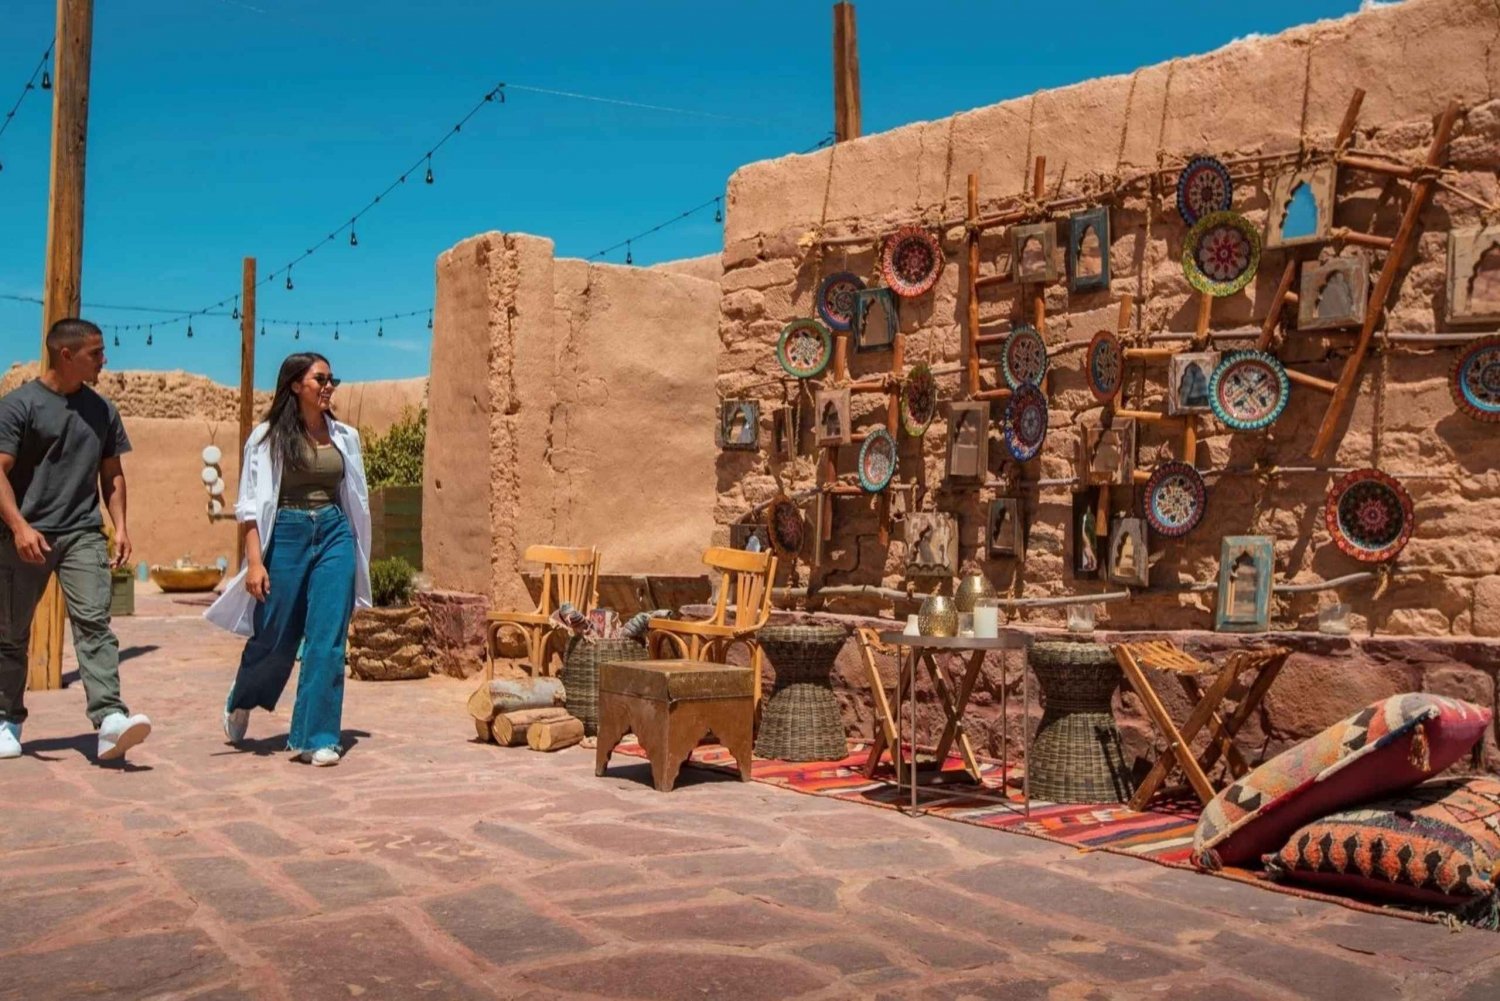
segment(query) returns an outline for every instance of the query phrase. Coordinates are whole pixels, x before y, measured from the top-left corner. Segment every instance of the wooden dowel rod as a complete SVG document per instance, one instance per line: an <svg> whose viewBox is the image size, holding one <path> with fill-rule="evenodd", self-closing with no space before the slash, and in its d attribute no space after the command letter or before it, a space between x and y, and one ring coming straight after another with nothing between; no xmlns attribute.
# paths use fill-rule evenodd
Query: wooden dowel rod
<svg viewBox="0 0 1500 1001"><path fill-rule="evenodd" d="M842 382L848 377L847 368L847 360L849 335L845 332L835 332L835 347L833 363L833 374L835 382Z"/></svg>
<svg viewBox="0 0 1500 1001"><path fill-rule="evenodd" d="M1095 532L1097 537L1105 538L1109 535L1110 488L1106 485L1099 488L1097 497L1096 520Z"/></svg>
<svg viewBox="0 0 1500 1001"><path fill-rule="evenodd" d="M1133 473L1132 479L1136 483L1144 483L1148 482L1151 476L1152 470L1148 469L1136 469Z"/></svg>
<svg viewBox="0 0 1500 1001"><path fill-rule="evenodd" d="M884 375L883 376L879 381L864 381L851 383L846 387L851 394L863 394L884 393L888 391Z"/></svg>
<svg viewBox="0 0 1500 1001"><path fill-rule="evenodd" d="M1131 319L1133 303L1133 298L1131 294L1127 293L1121 296L1116 331L1118 335L1124 335L1128 330Z"/></svg>
<svg viewBox="0 0 1500 1001"><path fill-rule="evenodd" d="M1045 156L1038 155L1034 162L1034 166L1032 192L1033 198L1040 200L1045 196L1045 172L1046 160Z"/></svg>
<svg viewBox="0 0 1500 1001"><path fill-rule="evenodd" d="M1334 392L1337 387L1337 383L1290 369L1285 369L1288 381L1324 392Z"/></svg>
<svg viewBox="0 0 1500 1001"><path fill-rule="evenodd" d="M988 401L1009 399L1013 391L1005 387L1001 387L981 391L976 393L972 394L972 399L979 401Z"/></svg>
<svg viewBox="0 0 1500 1001"><path fill-rule="evenodd" d="M1342 150L1351 140L1365 92L1362 88L1355 88L1336 137L1335 144L1335 149Z"/></svg>
<svg viewBox="0 0 1500 1001"><path fill-rule="evenodd" d="M1121 409L1115 412L1117 417L1129 419L1133 419L1147 423L1176 423L1184 421L1186 417L1182 415L1170 415L1158 412Z"/></svg>
<svg viewBox="0 0 1500 1001"><path fill-rule="evenodd" d="M1336 157L1336 162L1341 166L1404 179L1412 179L1423 173L1421 169L1408 164L1391 163L1360 156L1344 154Z"/></svg>
<svg viewBox="0 0 1500 1001"><path fill-rule="evenodd" d="M1172 348L1125 348L1122 354L1126 360L1155 361L1163 361L1169 359L1174 355L1178 353L1180 349Z"/></svg>
<svg viewBox="0 0 1500 1001"><path fill-rule="evenodd" d="M1002 343L1008 339L1009 334L988 334L986 335L980 335L975 338L976 346L982 346L998 344Z"/></svg>
<svg viewBox="0 0 1500 1001"><path fill-rule="evenodd" d="M975 283L977 288L983 289L995 286L1012 284L1012 278L1010 274L1005 273L980 276Z"/></svg>
<svg viewBox="0 0 1500 1001"><path fill-rule="evenodd" d="M1296 258L1288 258L1269 308L1263 321L1256 347L1263 351L1269 347L1280 324L1282 305L1285 301L1296 275L1297 263Z"/></svg>
<svg viewBox="0 0 1500 1001"><path fill-rule="evenodd" d="M971 396L979 390L980 381L978 344L979 328L978 276L979 254L979 235L972 225L978 218L978 173L968 173L967 178L967 217L971 225L966 234L969 287L967 307L967 393Z"/></svg>
<svg viewBox="0 0 1500 1001"><path fill-rule="evenodd" d="M1190 465L1196 466L1197 428L1197 422L1194 416L1188 415L1184 422L1182 453L1182 460Z"/></svg>
<svg viewBox="0 0 1500 1001"><path fill-rule="evenodd" d="M1330 236L1336 240L1351 244L1385 250L1389 250L1393 245L1393 239L1389 237L1352 230L1345 227L1338 227L1330 230Z"/></svg>
<svg viewBox="0 0 1500 1001"><path fill-rule="evenodd" d="M1193 342L1194 346L1200 346L1206 342L1209 328L1214 297L1210 293L1200 292Z"/></svg>
<svg viewBox="0 0 1500 1001"><path fill-rule="evenodd" d="M1026 220L1029 214L1026 210L1014 209L984 217L975 218L971 223L971 228L981 230L1014 224Z"/></svg>
<svg viewBox="0 0 1500 1001"><path fill-rule="evenodd" d="M892 367L892 376L899 380L903 376L905 364L904 358L906 335L898 330L893 344Z"/></svg>

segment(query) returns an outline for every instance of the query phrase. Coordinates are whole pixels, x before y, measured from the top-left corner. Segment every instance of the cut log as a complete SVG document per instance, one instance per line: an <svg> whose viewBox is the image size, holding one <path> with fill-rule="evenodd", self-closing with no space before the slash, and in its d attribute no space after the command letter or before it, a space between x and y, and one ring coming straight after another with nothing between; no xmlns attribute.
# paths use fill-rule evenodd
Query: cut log
<svg viewBox="0 0 1500 1001"><path fill-rule="evenodd" d="M495 711L489 689L489 681L482 680L467 700L467 710L470 716L477 722L487 725L494 715Z"/></svg>
<svg viewBox="0 0 1500 1001"><path fill-rule="evenodd" d="M538 721L528 725L526 742L531 749L541 751L555 751L578 743L584 738L584 726L581 720L570 716L563 719Z"/></svg>
<svg viewBox="0 0 1500 1001"><path fill-rule="evenodd" d="M498 714L489 726L495 741L503 746L517 746L528 743L528 729L534 724L542 722L559 721L571 718L564 707L549 707Z"/></svg>
<svg viewBox="0 0 1500 1001"><path fill-rule="evenodd" d="M563 704L565 700L565 689L560 679L553 677L525 677L527 678L495 679L489 682L488 691L494 713L505 713L536 708L544 708Z"/></svg>
<svg viewBox="0 0 1500 1001"><path fill-rule="evenodd" d="M475 719L474 723L479 741L488 743L492 741L493 737L491 729L491 725L488 721Z"/></svg>

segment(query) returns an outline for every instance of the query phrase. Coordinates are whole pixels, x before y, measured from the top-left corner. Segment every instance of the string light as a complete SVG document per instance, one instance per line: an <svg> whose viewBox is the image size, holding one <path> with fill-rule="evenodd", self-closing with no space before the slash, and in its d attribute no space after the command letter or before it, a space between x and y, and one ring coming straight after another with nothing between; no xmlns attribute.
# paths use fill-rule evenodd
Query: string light
<svg viewBox="0 0 1500 1001"><path fill-rule="evenodd" d="M191 319L189 319L186 332L186 336L190 339L194 337L194 333L192 325Z"/></svg>
<svg viewBox="0 0 1500 1001"><path fill-rule="evenodd" d="M336 341L340 339L340 332L337 326L336 326L334 331L333 338Z"/></svg>
<svg viewBox="0 0 1500 1001"><path fill-rule="evenodd" d="M49 91L52 90L52 82L49 70L44 67L41 80L41 89Z"/></svg>
<svg viewBox="0 0 1500 1001"><path fill-rule="evenodd" d="M286 270L287 271L285 285L286 290L291 291L294 287L291 271L291 266L288 266Z"/></svg>
<svg viewBox="0 0 1500 1001"><path fill-rule="evenodd" d="M260 336L264 337L266 333L266 327L264 321L263 321L260 328Z"/></svg>
<svg viewBox="0 0 1500 1001"><path fill-rule="evenodd" d="M151 346L153 342L153 336L150 328L148 326L148 331L146 341L146 346Z"/></svg>
<svg viewBox="0 0 1500 1001"><path fill-rule="evenodd" d="M715 200L716 206L714 220L717 223L722 223L724 220L722 209L722 199L717 196Z"/></svg>
<svg viewBox="0 0 1500 1001"><path fill-rule="evenodd" d="M50 78L46 69L55 45L55 36L53 40L47 47L33 72L27 80L20 94L0 124L0 136L2 136L18 112L28 93L35 89L35 83L38 73L42 74L43 89L50 89ZM0 171L3 171L3 164L0 164Z"/></svg>
<svg viewBox="0 0 1500 1001"><path fill-rule="evenodd" d="M300 325L296 330L294 334L294 340L300 340Z"/></svg>
<svg viewBox="0 0 1500 1001"><path fill-rule="evenodd" d="M113 337L113 347L119 347L120 343L118 333L116 332Z"/></svg>
<svg viewBox="0 0 1500 1001"><path fill-rule="evenodd" d="M234 320L239 320L241 316L239 308L239 302L238 297L236 297L233 311L231 317Z"/></svg>
<svg viewBox="0 0 1500 1001"><path fill-rule="evenodd" d="M633 264L633 257L631 249L631 243L628 239L626 242L626 251L625 262L628 266Z"/></svg>
<svg viewBox="0 0 1500 1001"><path fill-rule="evenodd" d="M377 331L377 338L383 338L383 322L379 327Z"/></svg>
<svg viewBox="0 0 1500 1001"><path fill-rule="evenodd" d="M433 322L432 313L433 312L429 311L429 315L427 323L427 329L432 331L433 327Z"/></svg>
<svg viewBox="0 0 1500 1001"><path fill-rule="evenodd" d="M355 219L350 219L350 228L349 243L351 247L358 247L358 240L355 228Z"/></svg>
<svg viewBox="0 0 1500 1001"><path fill-rule="evenodd" d="M427 157L427 167L425 177L425 183L429 185L433 184L435 179L431 165L431 154L429 153Z"/></svg>

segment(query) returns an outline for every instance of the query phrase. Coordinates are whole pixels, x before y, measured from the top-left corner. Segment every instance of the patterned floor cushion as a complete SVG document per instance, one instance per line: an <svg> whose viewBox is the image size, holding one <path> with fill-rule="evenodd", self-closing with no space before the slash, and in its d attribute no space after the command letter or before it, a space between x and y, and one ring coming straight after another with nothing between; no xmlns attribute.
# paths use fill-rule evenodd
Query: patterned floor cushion
<svg viewBox="0 0 1500 1001"><path fill-rule="evenodd" d="M1265 763L1219 793L1204 810L1195 832L1193 860L1204 868L1253 863L1266 853L1278 851L1294 831L1314 818L1408 788L1444 770L1476 745L1491 720L1491 711L1459 700L1423 693L1410 693L1391 697L1371 705Z"/></svg>
<svg viewBox="0 0 1500 1001"><path fill-rule="evenodd" d="M1480 777L1431 781L1401 794L1314 820L1296 832L1280 852L1264 857L1268 870L1276 878L1334 891L1403 902L1467 908L1484 923L1495 919L1496 883L1500 876L1500 778Z"/></svg>

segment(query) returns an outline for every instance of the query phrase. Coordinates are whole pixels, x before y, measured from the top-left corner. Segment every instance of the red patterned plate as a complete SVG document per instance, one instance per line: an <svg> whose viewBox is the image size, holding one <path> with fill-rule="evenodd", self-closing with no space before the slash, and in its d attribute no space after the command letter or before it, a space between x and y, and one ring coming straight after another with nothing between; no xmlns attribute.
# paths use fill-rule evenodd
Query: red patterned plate
<svg viewBox="0 0 1500 1001"><path fill-rule="evenodd" d="M1347 555L1364 562L1383 562L1394 558L1407 544L1414 527L1413 503L1409 494L1394 478L1374 468L1364 468L1348 473L1330 489L1325 507L1325 522L1336 545Z"/></svg>
<svg viewBox="0 0 1500 1001"><path fill-rule="evenodd" d="M1087 350L1085 367L1089 388L1098 401L1108 403L1119 394L1123 379L1123 353L1119 342L1114 334L1106 330L1100 330L1093 337Z"/></svg>
<svg viewBox="0 0 1500 1001"><path fill-rule="evenodd" d="M1014 390L1023 384L1040 385L1049 363L1046 345L1040 333L1031 325L1022 323L1014 326L1002 346L1002 373L1008 386Z"/></svg>
<svg viewBox="0 0 1500 1001"><path fill-rule="evenodd" d="M881 254L881 270L888 287L898 295L908 298L921 296L933 288L944 266L944 255L937 237L921 227L907 225L885 239Z"/></svg>
<svg viewBox="0 0 1500 1001"><path fill-rule="evenodd" d="M1184 462L1174 460L1158 463L1148 480L1145 490L1145 514L1151 529L1158 535L1174 538L1186 535L1200 523L1206 507L1206 488L1201 475L1195 467Z"/></svg>
<svg viewBox="0 0 1500 1001"><path fill-rule="evenodd" d="M1038 455L1044 443L1048 427L1048 404L1045 396L1035 384L1025 383L1014 390L1007 404L1004 416L1003 433L1004 440L1013 457L1020 462L1030 461Z"/></svg>

